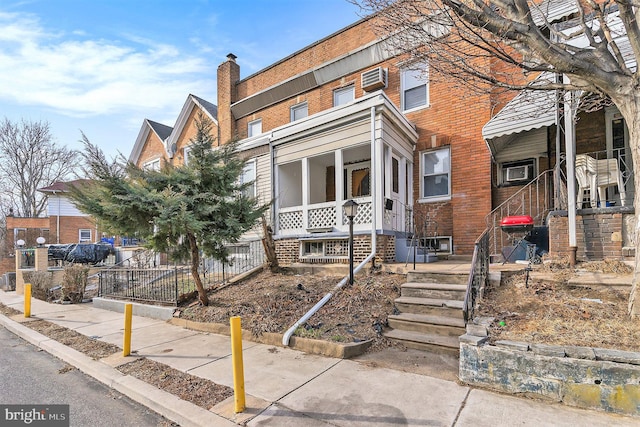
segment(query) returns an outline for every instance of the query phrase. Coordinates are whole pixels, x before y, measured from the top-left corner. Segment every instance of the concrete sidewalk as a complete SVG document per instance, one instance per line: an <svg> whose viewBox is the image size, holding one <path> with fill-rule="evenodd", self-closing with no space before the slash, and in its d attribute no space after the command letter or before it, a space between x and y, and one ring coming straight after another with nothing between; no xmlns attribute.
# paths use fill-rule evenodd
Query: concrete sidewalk
<svg viewBox="0 0 640 427"><path fill-rule="evenodd" d="M376 368L353 361L311 355L285 348L243 341L244 373L248 408L241 414L233 414L233 396L208 411L121 373L112 367L118 356L96 361L70 348L64 346L30 329L16 321L0 315L0 324L20 336L180 425L221 426L245 425L302 426L492 426L638 426L640 419L571 408L561 405L503 395L459 385L455 382L383 368ZM133 316L132 348L137 354L222 385L233 387L230 337L188 330L157 320ZM124 318L122 314L95 308L92 304L70 305L50 304L33 298L31 316L52 322L106 342L122 346ZM0 302L23 312L23 297L12 292L0 291Z"/></svg>

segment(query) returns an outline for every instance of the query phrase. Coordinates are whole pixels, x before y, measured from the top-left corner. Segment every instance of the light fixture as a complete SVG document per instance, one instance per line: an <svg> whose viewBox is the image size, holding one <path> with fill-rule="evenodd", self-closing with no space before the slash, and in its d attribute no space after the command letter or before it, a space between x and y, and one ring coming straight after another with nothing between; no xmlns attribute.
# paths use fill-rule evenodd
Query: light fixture
<svg viewBox="0 0 640 427"><path fill-rule="evenodd" d="M16 241L16 245L20 248L24 247L25 243L25 241L21 239L20 239Z"/></svg>
<svg viewBox="0 0 640 427"><path fill-rule="evenodd" d="M47 240L43 237L41 236L37 238L36 241L38 245L38 247L42 247L46 241Z"/></svg>
<svg viewBox="0 0 640 427"><path fill-rule="evenodd" d="M354 200L350 199L343 204L344 211L349 221L349 284L353 286L354 278L354 269L353 265L354 261L353 248L353 218L357 215L358 205Z"/></svg>

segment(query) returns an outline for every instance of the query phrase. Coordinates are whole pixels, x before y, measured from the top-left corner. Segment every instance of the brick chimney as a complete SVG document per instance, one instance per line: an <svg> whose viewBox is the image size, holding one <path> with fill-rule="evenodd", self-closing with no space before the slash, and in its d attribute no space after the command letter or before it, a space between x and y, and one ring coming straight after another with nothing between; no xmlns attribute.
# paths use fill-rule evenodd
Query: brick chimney
<svg viewBox="0 0 640 427"><path fill-rule="evenodd" d="M237 136L235 121L230 108L231 104L236 101L236 85L240 78L240 68L234 59L238 58L233 54L229 53L226 61L219 65L217 71L217 83L218 129L218 143L223 144Z"/></svg>

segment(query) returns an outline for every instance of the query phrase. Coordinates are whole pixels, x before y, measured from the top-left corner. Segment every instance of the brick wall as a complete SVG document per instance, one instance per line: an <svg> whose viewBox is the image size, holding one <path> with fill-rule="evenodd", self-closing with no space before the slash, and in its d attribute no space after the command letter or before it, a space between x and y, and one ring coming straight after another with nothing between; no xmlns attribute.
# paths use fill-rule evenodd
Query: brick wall
<svg viewBox="0 0 640 427"><path fill-rule="evenodd" d="M163 142L159 138L155 132L150 131L145 142L137 163L137 166L142 167L144 163L150 160L161 158L161 167L166 160L166 151Z"/></svg>
<svg viewBox="0 0 640 427"><path fill-rule="evenodd" d="M585 261L607 259L623 259L622 247L623 243L622 235L623 213L599 213L576 215L576 222L577 251L576 260ZM567 215L552 215L549 220L549 235L550 257L569 257L568 220Z"/></svg>
<svg viewBox="0 0 640 427"><path fill-rule="evenodd" d="M58 242L57 226L58 228L58 219L55 215L49 218L50 222L50 240L46 243L58 243L62 244L79 242L79 229L90 229L92 242L99 241L101 236L100 233L100 229L96 230L96 222L90 217L62 216L59 218L60 232Z"/></svg>

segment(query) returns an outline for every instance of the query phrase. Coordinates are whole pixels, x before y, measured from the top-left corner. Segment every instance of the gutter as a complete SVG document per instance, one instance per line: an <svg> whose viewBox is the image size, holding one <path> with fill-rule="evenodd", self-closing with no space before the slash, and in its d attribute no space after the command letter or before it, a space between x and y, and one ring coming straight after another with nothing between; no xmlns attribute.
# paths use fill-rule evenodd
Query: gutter
<svg viewBox="0 0 640 427"><path fill-rule="evenodd" d="M370 261L375 258L376 250L376 214L378 206L376 202L376 194L375 177L373 173L376 165L375 158L375 141L375 106L372 106L370 112L371 128L370 132L371 146L371 190L373 209L372 207L371 220L372 227L371 234L371 252L354 270L354 275L358 272ZM348 274L328 293L305 314L288 329L283 336L282 344L288 347L290 339L294 332L330 300L349 280Z"/></svg>

